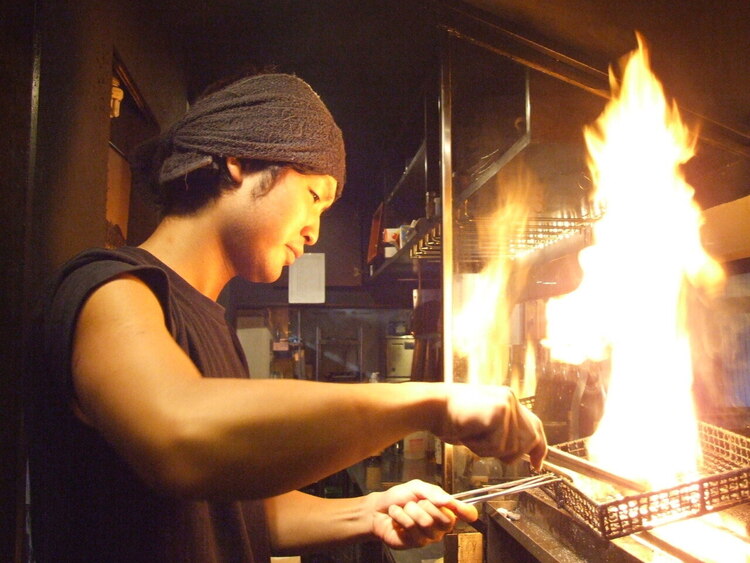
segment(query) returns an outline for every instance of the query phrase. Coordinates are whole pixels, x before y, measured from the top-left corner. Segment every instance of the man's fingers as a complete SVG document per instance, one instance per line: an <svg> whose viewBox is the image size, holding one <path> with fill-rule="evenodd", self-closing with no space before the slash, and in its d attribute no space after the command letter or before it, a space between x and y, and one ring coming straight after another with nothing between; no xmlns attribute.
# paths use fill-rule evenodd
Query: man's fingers
<svg viewBox="0 0 750 563"><path fill-rule="evenodd" d="M455 515L448 510L444 512L425 499L417 502L410 501L402 507L394 505L389 508L389 515L402 530L402 534L410 538L410 542L421 545L441 539L445 534L452 529L456 519Z"/></svg>
<svg viewBox="0 0 750 563"><path fill-rule="evenodd" d="M409 529L415 526L415 522L411 517L406 511L405 508L397 505L391 505L388 509L388 515L397 523L402 527L406 529Z"/></svg>
<svg viewBox="0 0 750 563"><path fill-rule="evenodd" d="M474 506L456 500L439 486L421 481L415 480L408 483L411 487L413 492L422 499L429 501L430 504L444 512L447 510L453 520L457 517L466 522L472 522L478 519L478 514L477 510Z"/></svg>
<svg viewBox="0 0 750 563"><path fill-rule="evenodd" d="M441 527L450 527L454 522L456 518L449 510L444 511L439 507L435 506L431 501L424 499L417 502L417 505L429 516L430 520L427 525L435 525Z"/></svg>
<svg viewBox="0 0 750 563"><path fill-rule="evenodd" d="M543 432L542 437L538 443L529 451L529 457L531 465L536 471L540 471L544 460L547 454L548 447Z"/></svg>
<svg viewBox="0 0 750 563"><path fill-rule="evenodd" d="M478 513L477 508L473 505L458 501L454 501L447 509L451 510L457 517L466 522L475 522L478 518Z"/></svg>

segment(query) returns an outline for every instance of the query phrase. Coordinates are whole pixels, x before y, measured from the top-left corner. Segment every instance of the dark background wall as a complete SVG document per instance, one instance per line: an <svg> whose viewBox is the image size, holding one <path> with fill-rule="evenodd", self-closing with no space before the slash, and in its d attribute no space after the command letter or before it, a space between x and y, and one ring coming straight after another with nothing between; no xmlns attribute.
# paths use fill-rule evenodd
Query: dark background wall
<svg viewBox="0 0 750 563"><path fill-rule="evenodd" d="M23 304L26 298L25 285L27 280L24 269L26 218L29 180L30 112L33 59L33 2L3 7L0 16L0 41L1 79L4 87L0 89L0 105L4 130L0 138L0 167L3 171L3 196L0 208L0 227L2 234L0 262L2 313L0 324L0 356L2 363L0 370L0 559L11 560L15 551L17 511L20 489L19 485L18 428L19 405L17 387L22 366L20 353L21 349L19 330L23 323Z"/></svg>
<svg viewBox="0 0 750 563"><path fill-rule="evenodd" d="M88 246L104 244L106 235L105 204L112 61L115 49L123 57L149 97L154 115L165 124L182 114L186 103L186 89L180 68L159 30L141 17L131 3L88 0L3 1L0 16L0 52L2 56L2 87L0 91L3 131L0 154L4 194L0 222L2 230L2 288L3 312L0 337L2 368L0 375L0 561L12 560L21 553L19 500L23 498L23 473L19 455L20 395L22 372L23 331L31 302L43 278L56 266L76 252Z"/></svg>

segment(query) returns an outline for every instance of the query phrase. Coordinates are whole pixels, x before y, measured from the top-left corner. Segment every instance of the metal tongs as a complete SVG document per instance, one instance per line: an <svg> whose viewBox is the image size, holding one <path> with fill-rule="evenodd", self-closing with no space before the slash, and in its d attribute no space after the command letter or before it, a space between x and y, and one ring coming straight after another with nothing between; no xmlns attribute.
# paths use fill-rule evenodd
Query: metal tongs
<svg viewBox="0 0 750 563"><path fill-rule="evenodd" d="M453 494L452 497L465 503L472 504L492 499L497 497L547 485L561 481L560 477L548 473L524 478L499 484Z"/></svg>
<svg viewBox="0 0 750 563"><path fill-rule="evenodd" d="M566 470L571 470L577 473L609 483L619 487L639 492L644 492L648 490L646 484L625 477L611 472L597 466L586 460L553 447L549 447L547 458L543 463L542 468L545 473L500 484L462 492L452 495L456 499L472 504L501 496L539 487L561 481L565 478L570 481L575 480ZM521 458L530 461L527 453Z"/></svg>

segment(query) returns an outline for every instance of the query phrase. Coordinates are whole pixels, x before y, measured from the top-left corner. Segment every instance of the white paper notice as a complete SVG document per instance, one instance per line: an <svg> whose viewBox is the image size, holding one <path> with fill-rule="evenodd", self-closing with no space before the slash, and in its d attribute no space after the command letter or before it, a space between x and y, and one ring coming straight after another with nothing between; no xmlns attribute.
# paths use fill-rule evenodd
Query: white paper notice
<svg viewBox="0 0 750 563"><path fill-rule="evenodd" d="M296 260L289 268L289 293L288 297L289 303L325 303L325 253L305 253Z"/></svg>

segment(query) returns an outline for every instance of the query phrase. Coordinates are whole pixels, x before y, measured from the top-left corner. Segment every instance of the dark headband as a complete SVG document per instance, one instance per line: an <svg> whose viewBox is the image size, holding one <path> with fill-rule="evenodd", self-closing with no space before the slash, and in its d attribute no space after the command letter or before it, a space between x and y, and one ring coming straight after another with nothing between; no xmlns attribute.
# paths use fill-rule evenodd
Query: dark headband
<svg viewBox="0 0 750 563"><path fill-rule="evenodd" d="M245 158L292 165L303 172L330 175L336 180L340 191L345 181L345 152L342 134L325 105L308 84L295 76L283 74L264 74L241 79L197 101L182 119L173 126L159 141L158 154L164 155L158 174L158 182L165 183L212 163L212 156Z"/></svg>

